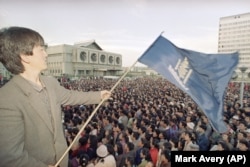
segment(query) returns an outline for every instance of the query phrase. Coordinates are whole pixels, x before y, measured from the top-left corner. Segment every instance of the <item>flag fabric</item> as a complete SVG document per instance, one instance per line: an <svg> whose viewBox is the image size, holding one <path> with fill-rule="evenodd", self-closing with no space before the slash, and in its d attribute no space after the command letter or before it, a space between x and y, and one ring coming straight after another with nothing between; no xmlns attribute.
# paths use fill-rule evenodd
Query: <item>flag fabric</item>
<svg viewBox="0 0 250 167"><path fill-rule="evenodd" d="M228 129L223 119L223 109L224 95L227 86L230 80L232 75L235 68L238 63L239 56L237 52L228 54L207 54L189 50L185 49L179 48L162 36L160 35L155 41L145 52L138 60L140 62L146 65L154 70L163 76L169 81L190 96L209 119L210 123L215 130L221 133L225 133Z"/></svg>

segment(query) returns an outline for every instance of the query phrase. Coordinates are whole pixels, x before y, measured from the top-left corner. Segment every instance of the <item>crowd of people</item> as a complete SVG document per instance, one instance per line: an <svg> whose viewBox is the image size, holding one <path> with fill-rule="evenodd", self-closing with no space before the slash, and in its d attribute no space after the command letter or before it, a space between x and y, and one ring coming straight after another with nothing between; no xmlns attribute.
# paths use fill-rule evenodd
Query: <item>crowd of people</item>
<svg viewBox="0 0 250 167"><path fill-rule="evenodd" d="M211 126L207 117L193 101L188 95L164 79L160 78L145 77L129 80L123 80L112 93L112 98L105 102L99 109L69 152L69 167L90 166L128 167L132 166L143 167L166 167L171 166L171 151L250 151L250 96L248 88L248 84L245 84L243 103L240 102L240 83L229 83L225 93L223 116L224 120L228 127L228 132L221 134L214 130ZM75 106L62 106L63 116L63 122L66 140L69 146L77 134L97 105L79 105ZM93 79L81 79L73 81L58 81L66 88L81 91L87 91L110 90L117 80Z"/></svg>

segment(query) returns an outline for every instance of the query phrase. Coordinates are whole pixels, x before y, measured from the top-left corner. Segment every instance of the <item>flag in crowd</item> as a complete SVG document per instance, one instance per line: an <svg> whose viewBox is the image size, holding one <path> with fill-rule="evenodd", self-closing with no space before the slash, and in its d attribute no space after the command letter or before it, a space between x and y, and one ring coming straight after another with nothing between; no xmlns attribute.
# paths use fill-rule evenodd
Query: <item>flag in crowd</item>
<svg viewBox="0 0 250 167"><path fill-rule="evenodd" d="M193 99L208 118L213 128L218 132L223 133L228 130L226 125L223 119L223 109L224 95L228 84L238 62L239 57L238 53L218 54L207 54L185 49L176 46L168 40L161 35L155 40L155 41L145 52L138 60L140 62L146 65L156 71L163 76L169 81L189 95Z"/></svg>

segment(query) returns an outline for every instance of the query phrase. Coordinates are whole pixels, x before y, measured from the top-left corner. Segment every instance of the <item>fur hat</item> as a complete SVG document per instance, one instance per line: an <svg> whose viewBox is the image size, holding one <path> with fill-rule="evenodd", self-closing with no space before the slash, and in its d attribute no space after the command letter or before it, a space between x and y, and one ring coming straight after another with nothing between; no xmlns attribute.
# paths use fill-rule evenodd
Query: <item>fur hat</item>
<svg viewBox="0 0 250 167"><path fill-rule="evenodd" d="M103 157L102 158L107 156L108 154L107 146L103 144L101 145L97 148L96 152L99 157Z"/></svg>
<svg viewBox="0 0 250 167"><path fill-rule="evenodd" d="M194 124L193 122L188 122L187 125L187 127L193 130L195 125Z"/></svg>

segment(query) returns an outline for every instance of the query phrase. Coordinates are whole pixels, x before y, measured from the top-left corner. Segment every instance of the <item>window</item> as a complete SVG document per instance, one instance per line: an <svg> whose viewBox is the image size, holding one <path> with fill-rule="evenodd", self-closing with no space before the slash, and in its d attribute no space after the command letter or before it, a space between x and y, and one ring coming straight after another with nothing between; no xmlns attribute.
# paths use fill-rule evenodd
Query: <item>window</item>
<svg viewBox="0 0 250 167"><path fill-rule="evenodd" d="M80 54L80 59L83 61L87 60L86 59L86 52L82 51Z"/></svg>
<svg viewBox="0 0 250 167"><path fill-rule="evenodd" d="M100 59L102 63L104 63L106 58L106 56L105 55L101 55Z"/></svg>
<svg viewBox="0 0 250 167"><path fill-rule="evenodd" d="M116 63L119 64L120 64L120 57L116 57Z"/></svg>
<svg viewBox="0 0 250 167"><path fill-rule="evenodd" d="M109 63L112 64L113 62L113 57L111 56L109 56Z"/></svg>
<svg viewBox="0 0 250 167"><path fill-rule="evenodd" d="M96 63L97 57L96 53L92 53L91 55L91 59L94 63L95 61Z"/></svg>

